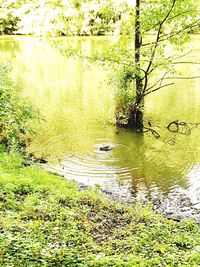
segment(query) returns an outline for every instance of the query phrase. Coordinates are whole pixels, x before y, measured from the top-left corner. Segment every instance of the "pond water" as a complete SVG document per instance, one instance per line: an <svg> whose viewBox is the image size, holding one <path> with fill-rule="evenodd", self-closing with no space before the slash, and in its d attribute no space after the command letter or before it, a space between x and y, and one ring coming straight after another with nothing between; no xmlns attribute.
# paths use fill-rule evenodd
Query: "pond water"
<svg viewBox="0 0 200 267"><path fill-rule="evenodd" d="M151 95L146 99L145 108L145 121L150 121L154 129L159 132L161 138L157 139L149 132L142 135L123 129L116 130L114 123L114 89L106 84L107 72L99 66L88 66L82 59L69 59L63 56L58 49L53 48L46 40L32 37L0 37L0 52L1 60L11 61L13 67L12 74L15 84L21 88L21 95L29 98L39 109L45 120L36 125L38 133L28 150L34 152L38 156L48 157L50 168L70 179L87 184L100 184L105 191L110 191L121 199L129 199L133 196L145 200L149 199L162 208L161 212L169 215L175 213L185 217L193 215L198 217L200 212L200 127L194 128L189 136L169 132L166 127L171 121L178 120L188 122L200 122L200 80L177 80L174 86L161 90ZM66 48L74 42L87 51L97 50L102 51L108 44L113 41L111 37L89 37L85 38L59 38ZM200 74L200 65L187 64L181 67L187 76L194 76ZM198 48L200 37L196 35L190 45L194 50ZM194 59L200 62L200 56L197 52L187 56L188 62ZM100 146L109 145L113 147L112 151L101 151Z"/></svg>

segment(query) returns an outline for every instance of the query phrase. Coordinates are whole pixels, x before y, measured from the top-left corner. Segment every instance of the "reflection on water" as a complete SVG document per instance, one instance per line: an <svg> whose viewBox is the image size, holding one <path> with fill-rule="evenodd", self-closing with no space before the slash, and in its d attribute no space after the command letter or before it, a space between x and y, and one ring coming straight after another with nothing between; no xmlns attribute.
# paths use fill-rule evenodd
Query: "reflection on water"
<svg viewBox="0 0 200 267"><path fill-rule="evenodd" d="M107 72L100 67L94 66L88 68L85 62L80 59L68 59L62 56L58 50L54 49L45 41L39 38L23 37L0 37L0 53L2 59L11 59L13 66L13 77L17 85L21 86L23 96L28 96L38 106L46 121L37 125L39 133L29 149L35 152L37 156L43 155L49 158L51 164L51 168L69 178L90 184L100 183L105 188L121 194L123 197L132 194L141 198L157 200L163 198L173 201L183 195L187 197L195 208L200 207L200 146L199 141L200 129L194 129L189 136L171 133L165 128L170 122L177 119L188 122L200 122L200 93L198 80L177 80L174 87L166 88L149 96L146 102L145 120L152 122L154 129L160 133L162 139L157 139L149 133L142 136L131 131L121 130L117 131L113 125L114 117L114 93L112 87L108 87L105 82ZM77 43L80 48L90 51L97 49L101 51L112 41L111 37L90 37L86 38L64 38L60 39L66 47L72 43ZM185 74L194 76L200 72L200 65L188 65L181 67ZM113 149L107 152L99 150L102 145L111 145ZM198 47L199 37L195 37L192 43L194 49ZM198 55L194 56L198 62Z"/></svg>

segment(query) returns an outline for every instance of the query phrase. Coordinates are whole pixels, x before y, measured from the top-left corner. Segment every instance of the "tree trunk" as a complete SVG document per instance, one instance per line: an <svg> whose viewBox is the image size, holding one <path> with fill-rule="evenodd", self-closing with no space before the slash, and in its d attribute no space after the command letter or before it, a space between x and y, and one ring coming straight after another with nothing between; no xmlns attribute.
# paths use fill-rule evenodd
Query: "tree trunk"
<svg viewBox="0 0 200 267"><path fill-rule="evenodd" d="M128 122L127 126L136 130L137 131L142 132L143 130L143 104L137 105L137 103L134 103L132 107L130 107L129 114Z"/></svg>
<svg viewBox="0 0 200 267"><path fill-rule="evenodd" d="M140 0L136 0L135 15L135 57L134 61L136 69L135 78L136 82L135 87L136 85L136 99L134 104L130 107L128 123L128 127L129 127L133 128L138 131L142 131L143 127L143 111L144 99L142 96L142 92L143 86L141 76L140 61L141 45L141 41L140 20Z"/></svg>

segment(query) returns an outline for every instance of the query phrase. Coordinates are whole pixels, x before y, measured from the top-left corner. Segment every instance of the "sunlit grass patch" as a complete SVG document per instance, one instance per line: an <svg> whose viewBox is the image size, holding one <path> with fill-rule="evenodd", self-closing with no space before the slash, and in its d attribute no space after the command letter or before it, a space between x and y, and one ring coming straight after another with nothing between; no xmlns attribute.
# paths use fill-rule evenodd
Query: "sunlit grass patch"
<svg viewBox="0 0 200 267"><path fill-rule="evenodd" d="M23 167L23 160L19 154L7 154L1 147L0 158L0 266L82 266L101 267L108 266L196 266L200 265L199 246L199 227L192 221L177 222L165 219L157 214L150 205L143 206L139 203L129 206L113 202L98 194L96 188L79 192L76 184L70 181L65 180L55 175L49 174L38 166Z"/></svg>

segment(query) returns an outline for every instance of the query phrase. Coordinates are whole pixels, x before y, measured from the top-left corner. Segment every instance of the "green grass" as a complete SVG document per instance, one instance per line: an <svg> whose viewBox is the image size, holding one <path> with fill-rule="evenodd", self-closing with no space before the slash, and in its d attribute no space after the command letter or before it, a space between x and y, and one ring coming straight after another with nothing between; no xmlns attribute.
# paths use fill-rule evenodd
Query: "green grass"
<svg viewBox="0 0 200 267"><path fill-rule="evenodd" d="M123 266L131 267L138 266L146 267L155 266L200 266L200 238L198 226L193 221L176 222L165 219L155 213L150 206L142 207L138 202L134 207L118 204L110 201L98 194L95 189L79 192L75 183L64 180L58 176L49 174L37 166L23 167L21 157L17 155L9 155L1 149L0 156L0 266L32 267L51 266L57 267L62 266L72 267L81 266L99 267L114 266L118 267Z"/></svg>

